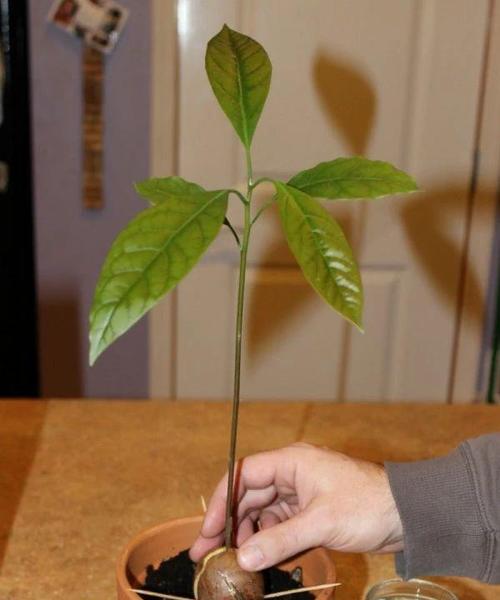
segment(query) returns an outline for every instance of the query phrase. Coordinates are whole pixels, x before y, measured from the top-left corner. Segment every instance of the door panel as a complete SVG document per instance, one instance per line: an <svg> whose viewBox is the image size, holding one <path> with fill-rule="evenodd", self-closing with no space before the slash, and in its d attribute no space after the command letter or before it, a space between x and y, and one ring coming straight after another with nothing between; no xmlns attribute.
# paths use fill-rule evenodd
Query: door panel
<svg viewBox="0 0 500 600"><path fill-rule="evenodd" d="M39 376L37 338L35 274L33 247L33 215L32 180L30 96L28 47L28 11L26 0L10 0L2 2L0 9L0 201L2 209L2 234L0 238L0 268L2 287L0 298L0 397L35 397L39 395Z"/></svg>
<svg viewBox="0 0 500 600"><path fill-rule="evenodd" d="M380 0L375 11L372 2L277 0L179 1L179 174L211 187L233 186L244 190L245 166L238 142L212 94L203 69L206 41L219 30L224 21L258 39L267 49L274 66L270 96L255 137L254 160L255 174L287 178L297 170L340 155L362 154L392 162L414 174L424 192L404 198L388 198L369 203L331 203L326 206L343 225L361 263L366 296L365 335L351 329L310 290L286 247L275 212L268 210L254 231L251 245L242 390L243 398L307 398L321 400L428 400L442 403L448 398L461 264L488 4L487 0L471 3L464 0ZM231 396L235 299L238 256L231 235L226 230L216 242L201 265L178 287L175 318L177 327L176 394L177 398ZM242 226L242 214L236 198L230 209L232 223ZM258 190L257 204L269 197L269 189Z"/></svg>

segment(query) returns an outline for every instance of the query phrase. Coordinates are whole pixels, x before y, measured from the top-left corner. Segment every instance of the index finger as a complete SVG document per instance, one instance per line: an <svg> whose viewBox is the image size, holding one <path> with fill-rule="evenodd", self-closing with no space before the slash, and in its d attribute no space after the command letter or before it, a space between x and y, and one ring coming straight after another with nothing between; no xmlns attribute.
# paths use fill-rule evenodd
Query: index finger
<svg viewBox="0 0 500 600"><path fill-rule="evenodd" d="M267 488L272 485L277 487L284 486L294 488L295 472L295 465L289 452L284 449L279 449L255 454L244 458L238 461L236 498L239 503L247 491ZM226 473L217 486L210 500L201 531L202 536L208 538L216 537L224 530L226 505L228 473Z"/></svg>

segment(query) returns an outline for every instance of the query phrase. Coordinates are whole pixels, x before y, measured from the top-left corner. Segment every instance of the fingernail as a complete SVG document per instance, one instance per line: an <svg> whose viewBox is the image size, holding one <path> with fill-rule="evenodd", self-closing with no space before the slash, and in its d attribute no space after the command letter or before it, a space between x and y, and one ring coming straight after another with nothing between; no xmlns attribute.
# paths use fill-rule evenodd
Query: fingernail
<svg viewBox="0 0 500 600"><path fill-rule="evenodd" d="M239 549L238 554L238 561L241 567L246 570L256 570L263 564L264 560L264 556L259 546L253 545L248 545L250 546L245 546Z"/></svg>

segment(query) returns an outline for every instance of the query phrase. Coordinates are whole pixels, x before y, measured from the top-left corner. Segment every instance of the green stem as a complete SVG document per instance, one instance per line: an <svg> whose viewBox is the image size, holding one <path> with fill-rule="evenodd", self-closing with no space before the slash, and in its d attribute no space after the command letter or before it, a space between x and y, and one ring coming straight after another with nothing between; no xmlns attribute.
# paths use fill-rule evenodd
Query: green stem
<svg viewBox="0 0 500 600"><path fill-rule="evenodd" d="M266 202L258 211L254 218L252 220L251 225L253 226L255 222L256 222L263 212L273 204L276 199L276 196L274 196Z"/></svg>
<svg viewBox="0 0 500 600"><path fill-rule="evenodd" d="M234 504L233 500L234 488L237 436L240 396L241 366L242 340L243 314L247 258L251 227L251 219L250 206L252 191L253 172L250 152L247 148L246 152L247 172L247 202L244 206L244 226L243 237L240 247L240 258L235 340L234 385L232 407L230 442L228 457L228 474L225 527L225 545L227 549L233 547L233 516Z"/></svg>
<svg viewBox="0 0 500 600"><path fill-rule="evenodd" d="M274 183L274 180L270 178L266 177L262 177L258 179L251 185L252 189L256 188L256 187L262 183L268 182L269 183Z"/></svg>
<svg viewBox="0 0 500 600"><path fill-rule="evenodd" d="M253 171L251 155L249 148L245 148L245 153L247 172L247 199L250 203L252 190L254 186L253 177Z"/></svg>
<svg viewBox="0 0 500 600"><path fill-rule="evenodd" d="M248 202L247 198L240 192L238 190L234 189L229 189L228 191L231 193L235 194L241 200L243 204L247 204Z"/></svg>
<svg viewBox="0 0 500 600"><path fill-rule="evenodd" d="M239 237L236 231L227 217L224 220L224 225L225 225L229 228L233 235L239 248L241 247L241 245Z"/></svg>

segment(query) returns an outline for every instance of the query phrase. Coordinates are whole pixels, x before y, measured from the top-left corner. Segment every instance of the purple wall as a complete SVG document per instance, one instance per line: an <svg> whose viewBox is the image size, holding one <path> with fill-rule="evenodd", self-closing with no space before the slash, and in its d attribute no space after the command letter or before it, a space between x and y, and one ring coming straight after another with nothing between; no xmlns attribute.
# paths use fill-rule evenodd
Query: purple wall
<svg viewBox="0 0 500 600"><path fill-rule="evenodd" d="M87 318L94 286L102 261L116 233L144 204L132 191L132 182L147 177L149 160L150 52L150 5L148 0L119 0L131 10L126 29L113 54L105 60L105 208L96 212L82 210L81 197L81 53L80 42L45 22L52 0L30 0L30 39L33 118L33 136L36 250L38 289L42 391L44 396L145 397L148 391L146 320L137 325L102 356L91 370L88 366Z"/></svg>

